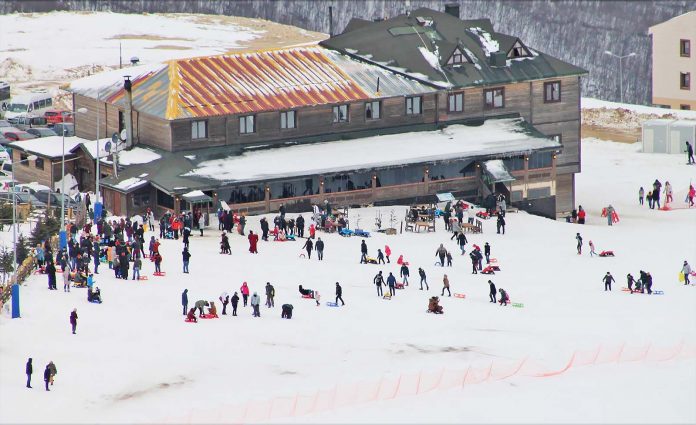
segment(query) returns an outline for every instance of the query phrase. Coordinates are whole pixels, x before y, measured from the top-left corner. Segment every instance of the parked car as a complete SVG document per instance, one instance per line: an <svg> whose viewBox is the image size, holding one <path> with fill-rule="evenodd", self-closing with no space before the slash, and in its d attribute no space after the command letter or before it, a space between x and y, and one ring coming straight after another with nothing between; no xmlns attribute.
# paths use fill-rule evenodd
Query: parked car
<svg viewBox="0 0 696 425"><path fill-rule="evenodd" d="M10 141L29 140L37 137L24 131L13 127L0 127L0 133L2 133L4 137Z"/></svg>
<svg viewBox="0 0 696 425"><path fill-rule="evenodd" d="M7 139L0 131L0 145L4 146L5 145L11 142L11 140Z"/></svg>
<svg viewBox="0 0 696 425"><path fill-rule="evenodd" d="M2 164L1 168L4 170L4 166L5 166L4 162L8 162L9 166L8 171L11 171L11 157L10 153L5 147L0 145L0 164Z"/></svg>
<svg viewBox="0 0 696 425"><path fill-rule="evenodd" d="M65 135L66 137L70 137L75 135L74 127L74 123L59 123L54 125L52 129L57 135L61 136L63 132L64 128L66 130Z"/></svg>
<svg viewBox="0 0 696 425"><path fill-rule="evenodd" d="M56 134L52 129L46 128L30 128L26 130L26 132L40 138L42 137L57 136L57 132Z"/></svg>
<svg viewBox="0 0 696 425"><path fill-rule="evenodd" d="M21 130L25 130L25 132L28 128L39 127L46 127L47 121L44 117L26 116L18 116L7 120L11 125Z"/></svg>
<svg viewBox="0 0 696 425"><path fill-rule="evenodd" d="M39 200L45 204L49 204L49 197L50 199L50 205L53 207L61 207L61 196L65 197L65 208L77 208L81 205L73 200L73 199L66 195L61 195L60 193L52 192L48 190L39 190L34 193L34 196Z"/></svg>
<svg viewBox="0 0 696 425"><path fill-rule="evenodd" d="M0 127L12 127L12 125L6 120L0 120Z"/></svg>
<svg viewBox="0 0 696 425"><path fill-rule="evenodd" d="M30 204L34 207L41 208L45 208L46 204L40 200L30 193L26 192L16 192L16 200L17 204ZM5 203L13 203L13 193L10 191L6 192L0 192L0 202Z"/></svg>
<svg viewBox="0 0 696 425"><path fill-rule="evenodd" d="M73 122L72 114L68 111L64 111L55 109L52 109L45 112L44 115L49 125L53 125L58 123L67 122Z"/></svg>

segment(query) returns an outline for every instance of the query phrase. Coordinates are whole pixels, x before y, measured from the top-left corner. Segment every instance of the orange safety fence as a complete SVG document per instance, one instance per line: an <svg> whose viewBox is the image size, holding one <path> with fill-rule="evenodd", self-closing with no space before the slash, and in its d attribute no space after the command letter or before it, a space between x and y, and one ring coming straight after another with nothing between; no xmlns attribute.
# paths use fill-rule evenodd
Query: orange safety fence
<svg viewBox="0 0 696 425"><path fill-rule="evenodd" d="M161 423L254 423L295 417L334 410L339 408L418 395L434 391L449 390L489 382L500 381L515 377L547 378L561 375L574 368L584 366L647 361L658 362L696 358L696 347L686 345L683 341L674 346L659 348L649 344L634 347L624 344L608 348L600 345L593 349L575 350L566 362L550 368L546 363L525 358L514 362L492 361L485 365L475 367L470 365L463 369L440 369L428 371L408 372L395 377L382 376L378 380L365 382L341 383L326 389L263 400L250 400L244 403L222 406L218 409L194 409L184 416L169 417L156 422Z"/></svg>

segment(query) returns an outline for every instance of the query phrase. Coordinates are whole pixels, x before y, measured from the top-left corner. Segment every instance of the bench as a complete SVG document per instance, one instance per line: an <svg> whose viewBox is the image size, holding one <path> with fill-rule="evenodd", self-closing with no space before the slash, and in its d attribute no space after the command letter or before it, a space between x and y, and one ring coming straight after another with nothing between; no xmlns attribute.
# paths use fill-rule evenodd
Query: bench
<svg viewBox="0 0 696 425"><path fill-rule="evenodd" d="M461 226L463 232L476 233L481 233L481 227L478 226L474 224L464 223L462 223Z"/></svg>
<svg viewBox="0 0 696 425"><path fill-rule="evenodd" d="M435 225L434 221L417 221L415 224L415 231L418 232L422 229L423 229L429 232L430 231L435 231Z"/></svg>

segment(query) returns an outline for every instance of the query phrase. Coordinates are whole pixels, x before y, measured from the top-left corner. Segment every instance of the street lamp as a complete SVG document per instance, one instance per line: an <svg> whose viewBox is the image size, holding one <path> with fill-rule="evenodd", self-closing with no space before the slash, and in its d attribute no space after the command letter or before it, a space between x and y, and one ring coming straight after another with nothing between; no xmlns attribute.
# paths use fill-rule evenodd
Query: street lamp
<svg viewBox="0 0 696 425"><path fill-rule="evenodd" d="M619 60L619 65L620 69L619 73L620 85L620 102L623 103L623 87L622 83L623 79L622 68L622 60L629 57L636 56L636 53L633 52L627 55L617 55L607 50L608 51L604 51L604 54L614 57L618 58Z"/></svg>
<svg viewBox="0 0 696 425"><path fill-rule="evenodd" d="M100 161L101 157L100 138L100 123L101 107L97 112L97 130L96 147L97 151L96 166L96 175L95 194L94 213L93 222L96 223L101 215L103 206L102 205L100 197ZM96 101L99 106L99 100L100 94L98 91Z"/></svg>
<svg viewBox="0 0 696 425"><path fill-rule="evenodd" d="M67 237L65 227L65 193L64 189L65 181L65 135L67 130L64 126L62 129L62 150L61 173L61 223L59 239L60 241L60 248L64 250L67 246ZM77 112L83 114L87 112L87 109L83 107L78 109ZM74 116L75 112L69 112L65 115Z"/></svg>
<svg viewBox="0 0 696 425"><path fill-rule="evenodd" d="M12 191L12 198L13 204L12 208L13 238L13 270L14 276L13 280L16 285L17 283L17 251L16 247L17 243L17 233L16 210L16 196L17 188L14 184L15 180L14 171L14 165L20 163L26 162L33 161L37 159L37 155L31 155L24 159L16 162L12 160L11 167L11 177L13 182Z"/></svg>

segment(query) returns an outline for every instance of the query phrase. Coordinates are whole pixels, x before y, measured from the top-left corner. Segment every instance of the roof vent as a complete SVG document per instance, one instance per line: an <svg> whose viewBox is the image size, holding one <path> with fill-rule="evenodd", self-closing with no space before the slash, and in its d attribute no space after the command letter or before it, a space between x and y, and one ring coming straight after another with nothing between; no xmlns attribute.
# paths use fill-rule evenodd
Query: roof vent
<svg viewBox="0 0 696 425"><path fill-rule="evenodd" d="M490 54L489 61L490 66L495 67L502 67L506 66L507 55L505 52L501 51L496 51L498 52L493 52Z"/></svg>
<svg viewBox="0 0 696 425"><path fill-rule="evenodd" d="M460 18L460 8L458 3L448 3L450 4L445 4L445 10L444 10L446 14L449 14L457 18Z"/></svg>

